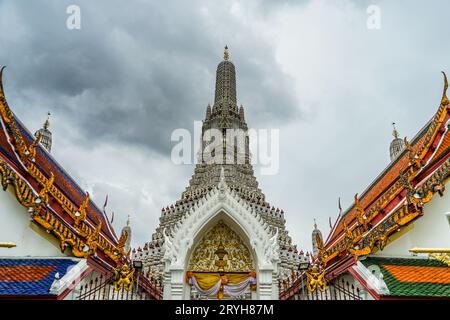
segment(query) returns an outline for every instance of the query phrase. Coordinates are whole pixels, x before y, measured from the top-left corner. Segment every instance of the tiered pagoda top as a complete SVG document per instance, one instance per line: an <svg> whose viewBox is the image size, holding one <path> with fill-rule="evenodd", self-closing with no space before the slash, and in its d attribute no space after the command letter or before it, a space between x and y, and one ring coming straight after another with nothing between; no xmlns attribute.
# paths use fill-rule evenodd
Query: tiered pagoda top
<svg viewBox="0 0 450 320"><path fill-rule="evenodd" d="M224 58L218 65L216 75L215 98L213 106L208 105L202 127L202 138L208 130L215 129L220 130L224 139L220 146L215 150L222 150L221 162L207 162L212 152L207 148L209 144L202 140L202 148L198 154L198 162L193 176L188 186L182 195L182 199L186 200L193 199L203 196L210 190L218 185L220 175L221 167L224 167L226 182L229 187L237 192L245 198L257 200L264 200L264 195L258 187L258 182L256 181L250 159L248 128L245 118L243 105L238 108L236 94L236 73L234 64L229 59L229 52L227 47L225 47ZM237 142L234 150L226 149L226 143L227 129L241 130L243 134L242 148L237 148Z"/></svg>
<svg viewBox="0 0 450 320"><path fill-rule="evenodd" d="M273 207L265 200L265 196L258 187L250 160L248 129L245 119L243 106L238 107L236 96L236 73L234 64L229 60L229 49L225 46L224 59L219 64L217 68L215 98L213 106L208 105L202 127L202 138L207 130L214 129L222 133L222 141L214 148L216 156L219 151L219 158L226 160L220 163L210 162L211 151L206 142L202 142L202 146L198 153L198 162L188 186L179 200L175 204L162 208L160 222L150 242L143 247L133 251L133 259L143 260L145 269L162 278L164 267L162 259L164 255L165 234L170 236L176 226L182 222L183 217L213 190L219 188L220 182L225 180L226 188L231 190L262 218L262 220L270 226L271 232L278 230L278 244L280 248L280 258L281 262L279 270L281 279L292 274L292 270L297 270L299 262L303 258L298 251L286 229L283 210ZM230 129L240 129L240 133L244 135L244 143L236 149L232 149L225 133Z"/></svg>
<svg viewBox="0 0 450 320"><path fill-rule="evenodd" d="M216 78L215 97L215 105L220 103L224 101L234 102L235 105L237 101L236 94L236 78L235 67L233 63L229 59L229 55L228 48L226 45L224 53L224 61L220 62L217 68Z"/></svg>

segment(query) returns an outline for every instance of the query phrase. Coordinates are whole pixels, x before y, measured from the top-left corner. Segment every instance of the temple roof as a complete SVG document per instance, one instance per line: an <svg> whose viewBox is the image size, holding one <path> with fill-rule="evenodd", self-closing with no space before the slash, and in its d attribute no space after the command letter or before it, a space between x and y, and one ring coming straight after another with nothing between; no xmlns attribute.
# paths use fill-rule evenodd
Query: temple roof
<svg viewBox="0 0 450 320"><path fill-rule="evenodd" d="M355 194L355 203L339 216L326 240L322 253L324 254L325 262L333 264L332 260L336 262L343 252L351 252L356 255L366 255L379 248L383 248L391 234L419 216L425 202L430 201L434 193L443 191L441 185L450 172L449 164L450 139L447 130L447 123L450 119L449 108L450 103L446 95L448 85L447 78L444 74L444 90L439 108L433 117L416 135L409 143L405 138L405 148L378 176L361 195ZM398 206L402 204L414 204L410 211L406 206Z"/></svg>
<svg viewBox="0 0 450 320"><path fill-rule="evenodd" d="M375 265L379 267L389 291L389 296L425 297L450 297L450 268L445 264L436 260L431 259L411 258L396 258L374 257L369 257L361 261L365 267L369 267Z"/></svg>
<svg viewBox="0 0 450 320"><path fill-rule="evenodd" d="M390 162L387 166L368 186L358 197L361 205L364 207L370 206L376 199L380 197L393 182L398 179L399 172L407 167L409 163L409 160L407 150L403 150L394 161ZM333 241L338 233L343 231L343 224L344 220L348 224L356 218L356 209L354 203L343 212L336 222L336 228L334 232L330 233L326 243ZM430 120L414 137L410 143L414 151L416 151L423 145L424 139L432 120Z"/></svg>
<svg viewBox="0 0 450 320"><path fill-rule="evenodd" d="M43 146L39 145L38 146L35 159L35 163L47 177L50 176L50 172L54 173L55 180L54 184L58 186L62 193L72 202L79 205L83 202L86 196L85 192ZM87 216L95 225L102 221L102 231L111 241L116 242L117 240L117 236L107 217L101 209L90 199L87 209L86 207ZM34 141L34 137L30 132L16 116L16 122L25 141L30 144Z"/></svg>
<svg viewBox="0 0 450 320"><path fill-rule="evenodd" d="M26 259L2 258L0 261L0 297L12 295L17 296L45 296L52 295L50 289L55 279L55 274L59 280L74 266L79 262L79 259L49 258Z"/></svg>
<svg viewBox="0 0 450 320"><path fill-rule="evenodd" d="M105 213L101 210L91 201L89 196L39 142L39 137L35 138L9 107L4 94L2 78L3 68L0 73L0 173L2 185L6 189L9 184L14 185L17 199L31 214L32 219L60 240L61 250L63 251L69 246L76 257L93 258L111 267L126 255L123 250L125 238L118 239L110 222ZM89 250L84 249L88 246Z"/></svg>

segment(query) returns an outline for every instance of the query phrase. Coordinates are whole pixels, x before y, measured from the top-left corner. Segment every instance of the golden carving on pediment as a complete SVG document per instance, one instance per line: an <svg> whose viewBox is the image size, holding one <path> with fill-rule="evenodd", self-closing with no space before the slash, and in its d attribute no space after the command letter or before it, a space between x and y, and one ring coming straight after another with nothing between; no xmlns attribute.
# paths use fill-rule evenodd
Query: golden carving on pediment
<svg viewBox="0 0 450 320"><path fill-rule="evenodd" d="M205 234L196 247L190 259L188 268L190 271L203 272L249 272L254 270L251 253L240 237L221 220L211 229Z"/></svg>

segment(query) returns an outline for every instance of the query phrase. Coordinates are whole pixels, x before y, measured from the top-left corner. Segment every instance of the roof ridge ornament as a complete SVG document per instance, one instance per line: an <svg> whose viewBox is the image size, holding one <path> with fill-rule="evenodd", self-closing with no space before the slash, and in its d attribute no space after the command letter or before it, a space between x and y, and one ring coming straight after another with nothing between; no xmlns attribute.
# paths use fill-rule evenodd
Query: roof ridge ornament
<svg viewBox="0 0 450 320"><path fill-rule="evenodd" d="M36 136L34 141L33 141L25 152L25 153L32 162L36 161L35 160L36 154L36 149L41 141L42 135L39 131L38 134Z"/></svg>
<svg viewBox="0 0 450 320"><path fill-rule="evenodd" d="M74 225L77 227L80 225L81 221L85 221L87 216L87 209L89 204L90 198L89 192L86 191L86 195L85 198L81 204L78 209L75 213L74 221Z"/></svg>
<svg viewBox="0 0 450 320"><path fill-rule="evenodd" d="M53 172L50 172L50 177L44 182L43 183L43 187L40 192L39 191L38 197L35 202L38 205L42 203L43 203L46 205L48 205L49 198L48 195L53 187L54 180L54 176Z"/></svg>
<svg viewBox="0 0 450 320"><path fill-rule="evenodd" d="M5 94L3 86L3 73L6 66L2 66L0 69L0 115L2 116L3 120L6 124L10 123L12 119L12 116L10 111L7 105Z"/></svg>
<svg viewBox="0 0 450 320"><path fill-rule="evenodd" d="M448 81L446 73L443 70L442 73L444 77L444 84L443 95L441 101L441 105L446 106L450 104L450 102L448 98L446 92L447 94L448 85Z"/></svg>
<svg viewBox="0 0 450 320"><path fill-rule="evenodd" d="M0 95L4 95L3 82L3 72L6 67L7 66L2 66L0 69Z"/></svg>
<svg viewBox="0 0 450 320"><path fill-rule="evenodd" d="M368 230L368 218L366 214L365 215L364 207L362 206L358 197L358 193L356 193L354 197L354 206L357 213L357 217L359 225L363 227L365 232L366 231Z"/></svg>

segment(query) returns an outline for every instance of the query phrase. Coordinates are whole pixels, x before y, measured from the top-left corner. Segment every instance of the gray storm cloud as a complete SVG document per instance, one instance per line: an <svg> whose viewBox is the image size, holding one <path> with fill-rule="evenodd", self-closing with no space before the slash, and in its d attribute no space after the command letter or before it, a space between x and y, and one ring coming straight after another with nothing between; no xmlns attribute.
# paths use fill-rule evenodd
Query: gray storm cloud
<svg viewBox="0 0 450 320"><path fill-rule="evenodd" d="M447 15L450 5L447 1L433 1L432 5L421 1L233 1L222 3L207 1L23 1L2 0L0 4L0 64L8 66L5 78L7 98L14 111L33 132L41 125L48 110L52 111L53 150L55 157L79 181L83 188L92 190L95 201L101 205L109 193L109 210L116 212L115 227L120 228L125 222L127 214L131 214L134 231L134 246L147 242L158 221L161 207L174 203L184 189L193 170L192 166L176 166L170 162L170 134L176 128L193 129L193 120L202 120L207 103L213 101L215 72L225 44L230 47L232 60L237 67L238 101L244 105L248 123L255 128L280 128L280 171L277 175L257 177L269 201L285 210L289 232L300 247L309 248L313 217L317 218L323 233L328 234L328 217L336 218L338 196L343 196L343 206L351 203L353 194L362 191L389 162L390 122L397 121L401 134L411 137L434 114L442 89L441 69L450 72ZM81 30L68 30L66 9L71 3L81 7ZM381 10L381 30L368 30L366 26L368 4L378 5Z"/></svg>

